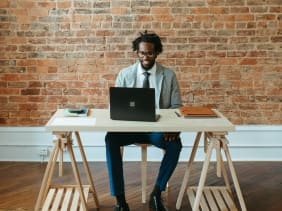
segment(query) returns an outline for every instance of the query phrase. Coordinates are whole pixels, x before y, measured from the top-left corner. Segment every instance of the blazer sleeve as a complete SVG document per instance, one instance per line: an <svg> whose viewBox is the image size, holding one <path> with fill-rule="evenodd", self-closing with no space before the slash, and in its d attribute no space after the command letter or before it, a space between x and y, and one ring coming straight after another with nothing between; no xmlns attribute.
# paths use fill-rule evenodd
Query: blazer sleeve
<svg viewBox="0 0 282 211"><path fill-rule="evenodd" d="M179 86L178 81L176 77L176 74L171 69L163 67L161 67L162 72L163 76L161 88L160 101L159 100L160 105L159 105L161 109L176 108L181 107L182 105L181 95Z"/></svg>
<svg viewBox="0 0 282 211"><path fill-rule="evenodd" d="M171 108L178 108L182 106L182 103L180 90L179 86L175 73L174 73L172 78L171 95Z"/></svg>
<svg viewBox="0 0 282 211"><path fill-rule="evenodd" d="M118 74L115 82L115 86L118 87L122 87L123 85L123 80L124 82L123 78L124 78L122 75L121 70Z"/></svg>

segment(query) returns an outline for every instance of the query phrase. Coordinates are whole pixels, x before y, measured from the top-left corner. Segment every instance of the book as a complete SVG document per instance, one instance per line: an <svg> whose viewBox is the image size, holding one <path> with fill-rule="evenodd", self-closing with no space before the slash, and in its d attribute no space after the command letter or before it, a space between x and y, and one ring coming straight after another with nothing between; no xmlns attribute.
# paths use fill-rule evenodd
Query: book
<svg viewBox="0 0 282 211"><path fill-rule="evenodd" d="M64 111L64 116L69 117L84 117L88 116L89 109L87 108L65 108Z"/></svg>
<svg viewBox="0 0 282 211"><path fill-rule="evenodd" d="M194 107L184 106L179 108L180 115L186 118L193 117L217 117L217 115L211 108L207 107L200 106Z"/></svg>

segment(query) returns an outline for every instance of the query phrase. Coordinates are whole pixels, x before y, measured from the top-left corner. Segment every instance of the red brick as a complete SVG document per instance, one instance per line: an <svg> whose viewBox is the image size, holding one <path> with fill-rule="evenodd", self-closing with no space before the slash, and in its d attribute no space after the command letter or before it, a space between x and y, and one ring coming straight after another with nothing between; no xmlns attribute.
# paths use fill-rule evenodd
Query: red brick
<svg viewBox="0 0 282 211"><path fill-rule="evenodd" d="M6 96L13 95L18 95L20 92L20 90L16 88L7 88L3 89L4 88L0 89L0 95L8 95Z"/></svg>
<svg viewBox="0 0 282 211"><path fill-rule="evenodd" d="M155 7L157 8L151 8L151 14L161 15L168 14L169 14L170 10L170 8L161 8Z"/></svg>
<svg viewBox="0 0 282 211"><path fill-rule="evenodd" d="M253 21L254 19L254 15L253 15L247 14L249 15L236 15L234 19L234 20L238 22L241 21L245 22L249 21Z"/></svg>
<svg viewBox="0 0 282 211"><path fill-rule="evenodd" d="M247 58L243 59L242 59L240 63L242 65L253 65L257 64L257 59Z"/></svg>
<svg viewBox="0 0 282 211"><path fill-rule="evenodd" d="M26 82L16 81L11 81L13 82L8 82L8 87L11 88L26 88L27 87L27 83Z"/></svg>
<svg viewBox="0 0 282 211"><path fill-rule="evenodd" d="M9 102L13 103L17 102L18 103L23 102L27 102L27 97L25 96L9 96Z"/></svg>
<svg viewBox="0 0 282 211"><path fill-rule="evenodd" d="M40 95L40 89L22 89L21 91L21 95Z"/></svg>
<svg viewBox="0 0 282 211"><path fill-rule="evenodd" d="M125 15L129 13L127 12L129 12L127 8L112 8L111 10L112 14Z"/></svg>
<svg viewBox="0 0 282 211"><path fill-rule="evenodd" d="M57 2L58 9L59 8L65 8L66 9L71 8L72 4L72 1L64 1L62 2Z"/></svg>
<svg viewBox="0 0 282 211"><path fill-rule="evenodd" d="M0 75L0 79L6 81L18 81L19 80L19 76L15 74L5 74L1 76Z"/></svg>
<svg viewBox="0 0 282 211"><path fill-rule="evenodd" d="M0 8L8 8L10 3L9 4L9 0L1 0L0 3Z"/></svg>

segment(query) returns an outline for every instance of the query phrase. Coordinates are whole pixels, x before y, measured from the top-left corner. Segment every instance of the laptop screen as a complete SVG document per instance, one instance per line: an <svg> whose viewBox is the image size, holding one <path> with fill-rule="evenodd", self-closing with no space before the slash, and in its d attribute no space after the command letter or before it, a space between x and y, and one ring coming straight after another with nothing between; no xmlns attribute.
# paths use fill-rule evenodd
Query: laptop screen
<svg viewBox="0 0 282 211"><path fill-rule="evenodd" d="M110 115L111 119L116 120L140 121L156 121L155 102L155 88L137 88L115 87L110 87Z"/></svg>

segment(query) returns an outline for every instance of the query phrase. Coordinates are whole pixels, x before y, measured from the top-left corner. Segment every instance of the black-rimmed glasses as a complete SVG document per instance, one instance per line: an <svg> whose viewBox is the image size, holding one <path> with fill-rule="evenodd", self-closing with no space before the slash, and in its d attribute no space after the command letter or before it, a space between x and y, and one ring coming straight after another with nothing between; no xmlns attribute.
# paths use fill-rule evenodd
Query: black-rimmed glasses
<svg viewBox="0 0 282 211"><path fill-rule="evenodd" d="M157 54L154 52L150 52L138 51L137 54L139 57L145 57L146 56L150 58L152 58Z"/></svg>

